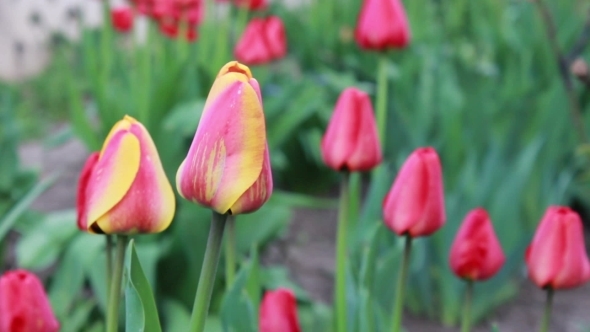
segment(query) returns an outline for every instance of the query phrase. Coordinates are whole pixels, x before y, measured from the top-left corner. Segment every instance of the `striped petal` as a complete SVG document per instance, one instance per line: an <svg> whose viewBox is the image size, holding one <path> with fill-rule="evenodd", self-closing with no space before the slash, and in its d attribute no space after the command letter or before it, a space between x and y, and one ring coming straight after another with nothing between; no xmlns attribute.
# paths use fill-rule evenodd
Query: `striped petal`
<svg viewBox="0 0 590 332"><path fill-rule="evenodd" d="M257 210L270 198L273 188L273 184L268 147L267 145L265 152L262 172L256 181L233 205L230 209L231 214L237 214L253 212Z"/></svg>
<svg viewBox="0 0 590 332"><path fill-rule="evenodd" d="M157 233L166 229L170 224L173 218L175 209L175 199L173 191L164 171L155 146L146 129L138 121L131 125L129 132L136 137L140 144L141 157L139 168L133 183L127 194L113 209L96 221L99 228L106 233L128 234L143 233Z"/></svg>
<svg viewBox="0 0 590 332"><path fill-rule="evenodd" d="M120 130L110 134L101 153L99 160L96 164L94 170L92 177L88 184L87 195L87 227L89 231L102 232L93 228L94 223L119 203L127 193L133 182L139 169L140 161L140 144L138 139L132 134L124 130Z"/></svg>

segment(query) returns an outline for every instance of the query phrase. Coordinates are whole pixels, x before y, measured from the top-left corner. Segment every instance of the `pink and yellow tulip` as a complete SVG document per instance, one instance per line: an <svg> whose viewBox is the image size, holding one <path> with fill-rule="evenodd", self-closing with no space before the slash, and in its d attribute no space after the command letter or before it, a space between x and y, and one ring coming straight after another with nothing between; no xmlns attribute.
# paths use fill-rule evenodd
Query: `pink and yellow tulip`
<svg viewBox="0 0 590 332"><path fill-rule="evenodd" d="M193 141L187 156L179 168L176 178L177 188L180 194L186 199L208 207L221 214L236 214L252 212L261 207L269 198L273 187L261 94L258 82L253 78L249 68L233 60L225 65L220 71L210 91Z"/></svg>
<svg viewBox="0 0 590 332"><path fill-rule="evenodd" d="M87 161L80 177L77 206L78 212L78 228L94 233L117 234L156 233L165 230L171 223L175 210L175 197L171 186L165 174L153 141L144 126L132 117L126 116L116 123L107 137L100 153L93 153Z"/></svg>

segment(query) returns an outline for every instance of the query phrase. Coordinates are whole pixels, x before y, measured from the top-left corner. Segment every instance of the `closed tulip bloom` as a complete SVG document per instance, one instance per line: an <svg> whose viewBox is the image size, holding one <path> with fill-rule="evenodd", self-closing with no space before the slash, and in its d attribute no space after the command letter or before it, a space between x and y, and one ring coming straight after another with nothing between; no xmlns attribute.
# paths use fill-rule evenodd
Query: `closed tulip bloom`
<svg viewBox="0 0 590 332"><path fill-rule="evenodd" d="M133 27L134 16L132 8L124 6L125 7L119 7L111 9L111 17L113 26L118 32L125 33L130 31Z"/></svg>
<svg viewBox="0 0 590 332"><path fill-rule="evenodd" d="M367 171L378 165L382 160L382 154L372 105L369 96L364 92L356 88L347 88L341 93L326 131L321 143L321 151L324 162L330 167L338 171Z"/></svg>
<svg viewBox="0 0 590 332"><path fill-rule="evenodd" d="M216 2L222 3L226 2L230 2L236 5L234 6L247 8L247 9L252 11L257 10L262 10L266 8L268 4L268 0L216 0Z"/></svg>
<svg viewBox="0 0 590 332"><path fill-rule="evenodd" d="M358 20L355 32L355 38L360 47L371 50L378 50L380 51L392 48L403 48L407 46L410 40L410 30L403 5L401 0L364 0Z"/></svg>
<svg viewBox="0 0 590 332"><path fill-rule="evenodd" d="M176 178L177 188L183 198L211 208L221 214L235 214L252 212L261 207L270 197L273 186L262 101L259 84L252 76L249 68L237 62L233 61L225 65L220 71L210 91L203 110L197 130L187 156L179 168Z"/></svg>
<svg viewBox="0 0 590 332"><path fill-rule="evenodd" d="M538 227L531 244L527 248L525 256L529 277L535 284L541 288L564 289L576 287L581 285L590 279L590 265L585 248L583 227L579 215L568 207L556 206L551 206L547 210Z"/></svg>
<svg viewBox="0 0 590 332"><path fill-rule="evenodd" d="M408 234L413 237L426 236L431 234L443 226L446 217L445 212L442 174L440 161L437 153L433 147L423 147L415 150L404 163L383 203L384 221L389 228L399 235Z"/></svg>
<svg viewBox="0 0 590 332"><path fill-rule="evenodd" d="M505 261L505 257L500 244L495 233L489 216L486 210L482 208L476 208L470 212L465 218L455 238L450 250L450 264L451 268L456 275L461 278L471 280L484 280L490 278L500 270Z"/></svg>
<svg viewBox="0 0 590 332"><path fill-rule="evenodd" d="M103 147L98 155L91 155L83 169L80 179L77 204L78 214L78 227L93 233L120 234L155 233L165 230L170 224L173 218L175 209L175 197L171 186L164 172L155 146L149 134L143 125L131 117L125 116L123 120L117 122L105 140Z"/></svg>
<svg viewBox="0 0 590 332"><path fill-rule="evenodd" d="M59 331L60 326L54 315L46 294L40 281L34 274L25 270L15 270L4 273L0 279L0 331L5 332L55 332Z"/></svg>
<svg viewBox="0 0 590 332"><path fill-rule="evenodd" d="M255 65L267 63L285 57L287 50L286 35L284 26L280 18L272 16L265 19L261 18L255 18L250 21L244 31L237 43L234 52L235 57L239 61L249 65Z"/></svg>
<svg viewBox="0 0 590 332"><path fill-rule="evenodd" d="M266 292L263 299L260 307L259 324L259 332L300 332L301 330L298 322L296 300L292 292L288 289L279 288L273 291Z"/></svg>

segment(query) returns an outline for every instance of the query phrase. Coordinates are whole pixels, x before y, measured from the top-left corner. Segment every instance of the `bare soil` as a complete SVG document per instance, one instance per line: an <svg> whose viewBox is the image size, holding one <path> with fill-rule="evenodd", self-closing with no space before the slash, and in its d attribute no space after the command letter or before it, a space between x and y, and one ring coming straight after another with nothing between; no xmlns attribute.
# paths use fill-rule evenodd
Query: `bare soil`
<svg viewBox="0 0 590 332"><path fill-rule="evenodd" d="M293 279L306 290L314 300L330 303L332 295L334 267L334 254L336 227L336 210L324 210L299 209L295 213L286 236L270 247L265 254L265 261L280 262L288 267ZM20 151L24 163L41 171L42 176L58 173L60 177L56 184L36 201L33 208L42 211L52 211L74 207L78 174L88 153L80 142L72 140L58 147L46 148L39 142L32 142L23 145ZM536 331L543 311L544 293L535 287L530 282L524 281L519 294L511 303L503 307L488 321L482 324L476 331L490 331L491 323L497 323L501 332L517 332ZM569 291L558 292L555 298L552 331L567 332L590 332L590 283L585 286ZM458 331L458 328L443 327L438 323L407 314L404 321L407 331L429 332Z"/></svg>

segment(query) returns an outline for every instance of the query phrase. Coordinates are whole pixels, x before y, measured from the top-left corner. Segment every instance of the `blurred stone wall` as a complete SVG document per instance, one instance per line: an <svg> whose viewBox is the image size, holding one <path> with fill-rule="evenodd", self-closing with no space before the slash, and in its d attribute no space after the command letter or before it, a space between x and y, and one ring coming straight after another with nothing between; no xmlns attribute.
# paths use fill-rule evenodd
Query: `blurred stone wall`
<svg viewBox="0 0 590 332"><path fill-rule="evenodd" d="M51 41L54 36L61 35L68 39L75 40L79 38L82 25L93 27L101 26L101 4L99 0L0 0L0 80L11 82L22 80L38 74L47 65L51 57Z"/></svg>

